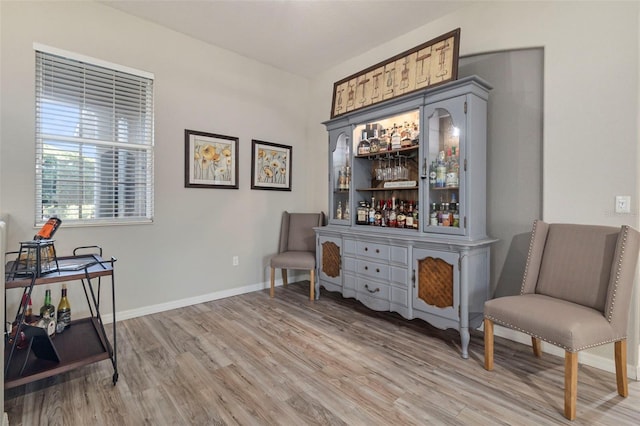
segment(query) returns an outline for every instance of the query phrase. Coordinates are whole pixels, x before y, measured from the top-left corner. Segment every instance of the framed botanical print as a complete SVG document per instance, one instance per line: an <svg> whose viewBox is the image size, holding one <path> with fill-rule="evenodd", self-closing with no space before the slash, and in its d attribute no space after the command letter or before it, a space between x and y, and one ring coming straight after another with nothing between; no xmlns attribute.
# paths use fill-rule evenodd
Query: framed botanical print
<svg viewBox="0 0 640 426"><path fill-rule="evenodd" d="M185 187L194 188L211 188L238 189L238 158L239 139L235 137L185 129Z"/></svg>
<svg viewBox="0 0 640 426"><path fill-rule="evenodd" d="M291 146L284 145L256 140L252 140L252 158L251 181L251 189L279 190L284 191L291 191L292 150Z"/></svg>

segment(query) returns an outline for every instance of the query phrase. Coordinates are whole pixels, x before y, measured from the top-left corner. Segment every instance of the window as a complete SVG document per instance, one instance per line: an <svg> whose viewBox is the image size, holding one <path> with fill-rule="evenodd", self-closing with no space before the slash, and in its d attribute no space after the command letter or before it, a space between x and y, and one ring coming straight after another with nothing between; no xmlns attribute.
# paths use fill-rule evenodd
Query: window
<svg viewBox="0 0 640 426"><path fill-rule="evenodd" d="M50 217L57 216L68 224L89 224L152 221L153 215L153 76L147 73L130 69L42 46L36 46L36 196L35 225L43 223Z"/></svg>

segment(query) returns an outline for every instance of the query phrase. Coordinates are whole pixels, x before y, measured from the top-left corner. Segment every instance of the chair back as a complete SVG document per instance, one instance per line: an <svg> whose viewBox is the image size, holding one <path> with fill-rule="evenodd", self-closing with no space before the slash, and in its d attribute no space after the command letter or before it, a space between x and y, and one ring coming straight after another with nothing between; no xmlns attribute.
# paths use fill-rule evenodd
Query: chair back
<svg viewBox="0 0 640 426"><path fill-rule="evenodd" d="M627 226L621 228L592 225L570 224L549 224L537 220L534 224L525 274L523 280L522 293L536 293L582 305L602 312L612 323L615 318L617 324L625 330L628 319L628 310L638 257L640 237L637 231Z"/></svg>
<svg viewBox="0 0 640 426"><path fill-rule="evenodd" d="M289 251L306 251L315 253L315 233L313 227L323 226L324 217L324 213L289 213L285 210L282 217L278 254Z"/></svg>

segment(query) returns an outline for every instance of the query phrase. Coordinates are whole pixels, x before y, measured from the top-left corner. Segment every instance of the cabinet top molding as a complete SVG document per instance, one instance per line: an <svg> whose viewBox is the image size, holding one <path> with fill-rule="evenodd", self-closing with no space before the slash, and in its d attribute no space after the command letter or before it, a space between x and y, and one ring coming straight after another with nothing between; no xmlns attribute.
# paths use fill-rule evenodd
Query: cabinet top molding
<svg viewBox="0 0 640 426"><path fill-rule="evenodd" d="M331 113L332 118L372 105L416 91L445 83L457 79L460 38L460 27L452 31L442 35L334 83Z"/></svg>

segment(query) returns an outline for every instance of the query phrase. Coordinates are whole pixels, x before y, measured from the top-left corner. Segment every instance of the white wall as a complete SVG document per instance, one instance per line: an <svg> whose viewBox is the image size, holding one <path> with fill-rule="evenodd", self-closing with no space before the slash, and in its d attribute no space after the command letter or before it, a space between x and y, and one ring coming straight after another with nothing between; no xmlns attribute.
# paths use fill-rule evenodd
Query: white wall
<svg viewBox="0 0 640 426"><path fill-rule="evenodd" d="M280 71L93 2L1 2L1 136L0 205L10 219L8 249L17 249L19 241L29 239L34 233L34 42L155 73L155 219L152 225L71 228L62 226L56 235L57 253L69 254L73 247L90 244L102 245L106 256L116 256L117 311L125 312L121 319L144 307L173 307L180 300L187 303L262 287L267 278L266 259L276 251L282 210L309 211L306 186L316 178L304 169L309 155L306 139L307 80ZM184 129L190 129L239 137L239 190L184 188ZM292 192L250 190L251 138L293 146ZM80 315L85 305L80 287L69 286L74 314ZM44 289L39 289L33 298L38 308ZM239 255L240 267L232 267L232 255ZM54 287L54 304L60 292ZM108 296L102 306L109 307Z"/></svg>
<svg viewBox="0 0 640 426"><path fill-rule="evenodd" d="M477 4L460 10L367 52L330 70L312 81L309 123L309 144L324 161L314 164L314 174L321 175L326 167L326 132L320 123L328 119L333 83L360 70L456 28L461 27L461 55L538 46L544 47L543 219L552 222L592 223L616 226L626 223L638 229L638 146L639 4L634 2L490 2ZM629 335L629 363L639 371L638 350L640 328L638 311L640 291L635 291ZM613 349L610 345L581 355L581 361L610 369ZM632 215L613 214L614 195L632 195ZM326 191L326 181L322 181L321 191ZM317 208L322 208L328 203L324 200Z"/></svg>

